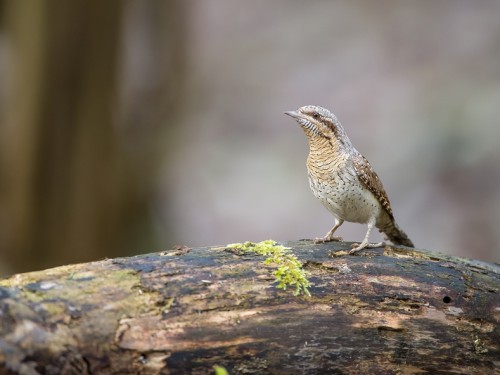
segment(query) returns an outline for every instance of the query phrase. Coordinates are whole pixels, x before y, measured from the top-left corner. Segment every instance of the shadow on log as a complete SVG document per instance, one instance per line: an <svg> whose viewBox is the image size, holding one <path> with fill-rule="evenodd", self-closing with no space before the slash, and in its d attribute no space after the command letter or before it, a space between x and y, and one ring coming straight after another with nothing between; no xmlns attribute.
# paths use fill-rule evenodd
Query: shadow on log
<svg viewBox="0 0 500 375"><path fill-rule="evenodd" d="M213 365L225 367L230 374L386 374L449 373L490 374L500 367L500 269L497 265L401 247L388 246L348 255L349 243L314 244L310 241L287 242L309 273L311 297L276 289L273 283L272 268L262 265L263 257L249 254L238 254L223 247L169 250L164 252L60 267L43 271L16 275L0 281L0 374L214 374Z"/></svg>

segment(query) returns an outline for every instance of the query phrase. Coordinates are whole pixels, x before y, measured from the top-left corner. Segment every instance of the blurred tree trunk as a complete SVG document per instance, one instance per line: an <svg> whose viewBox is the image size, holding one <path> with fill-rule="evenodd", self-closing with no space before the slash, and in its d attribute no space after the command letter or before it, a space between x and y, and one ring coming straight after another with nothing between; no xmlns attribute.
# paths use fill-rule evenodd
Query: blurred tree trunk
<svg viewBox="0 0 500 375"><path fill-rule="evenodd" d="M20 271L65 263L118 255L118 249L130 251L132 246L142 243L151 236L152 229L149 204L156 167L152 161L159 155L154 140L160 138L160 127L141 128L145 117L135 117L134 130L123 119L130 114L118 90L123 88L118 81L123 65L120 61L123 13L132 2L113 1L13 1L4 3L5 28L11 50L11 75L7 110L2 119L0 145L0 189L1 217L5 233L0 233L0 255L13 270ZM157 13L155 2L146 2L156 17L151 33L156 33L158 27L174 17L181 18L182 12L167 12L167 5ZM153 105L160 107L170 98L158 92ZM163 43L162 52L169 51L174 55L176 44ZM134 146L135 139L149 140ZM148 119L150 123L158 122L158 117ZM180 2L171 2L170 9ZM172 76L175 72L166 70Z"/></svg>
<svg viewBox="0 0 500 375"><path fill-rule="evenodd" d="M48 266L48 259L58 259L54 262L66 262L80 252L90 258L99 256L101 248L115 249L118 238L116 234L124 219L123 204L129 194L130 184L123 180L127 173L113 126L112 110L116 102L116 73L118 32L122 2L112 1L102 2L99 7L92 6L93 2L59 2L49 1L37 2L15 1L7 3L7 24L13 43L14 74L8 121L9 133L5 139L6 175L6 189L9 219L9 248L17 251L8 254L8 260L18 269ZM37 258L30 260L27 255L36 248Z"/></svg>

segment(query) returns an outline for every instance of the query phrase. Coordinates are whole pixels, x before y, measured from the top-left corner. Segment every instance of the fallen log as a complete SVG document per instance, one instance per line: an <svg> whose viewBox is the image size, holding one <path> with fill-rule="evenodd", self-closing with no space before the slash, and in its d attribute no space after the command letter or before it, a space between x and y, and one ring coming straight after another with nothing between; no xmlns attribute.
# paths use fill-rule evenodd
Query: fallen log
<svg viewBox="0 0 500 375"><path fill-rule="evenodd" d="M402 247L388 246L348 255L349 243L318 244L306 240L286 243L308 273L310 296L276 288L273 264L263 265L264 256L225 247L181 248L156 253L59 267L42 271L15 275L0 281L0 374L214 374L214 366L221 366L231 374L406 374L429 373L491 374L500 369L500 269L498 265Z"/></svg>

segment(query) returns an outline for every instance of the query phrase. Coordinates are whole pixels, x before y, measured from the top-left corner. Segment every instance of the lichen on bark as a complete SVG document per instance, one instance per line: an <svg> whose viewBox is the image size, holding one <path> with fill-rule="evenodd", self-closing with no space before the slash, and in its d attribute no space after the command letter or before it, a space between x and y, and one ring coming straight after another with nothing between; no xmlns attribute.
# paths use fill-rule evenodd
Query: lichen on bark
<svg viewBox="0 0 500 375"><path fill-rule="evenodd" d="M274 272L276 287L280 289L286 290L289 286L295 288L293 294L297 296L300 294L311 295L309 291L310 283L307 277L309 273L303 269L302 264L292 252L290 247L286 247L277 243L273 240L267 240L256 243L250 242L227 244L228 248L241 250L245 252L251 252L268 257L264 260L263 264L267 266L271 265L276 268Z"/></svg>

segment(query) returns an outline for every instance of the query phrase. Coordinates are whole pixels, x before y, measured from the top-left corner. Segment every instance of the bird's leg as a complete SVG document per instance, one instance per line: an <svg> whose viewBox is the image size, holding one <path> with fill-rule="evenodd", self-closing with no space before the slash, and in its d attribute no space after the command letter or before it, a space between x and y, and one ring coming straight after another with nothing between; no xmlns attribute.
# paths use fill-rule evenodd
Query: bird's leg
<svg viewBox="0 0 500 375"><path fill-rule="evenodd" d="M349 254L352 254L360 250L367 248L375 248L384 246L384 242L376 243L369 243L369 237L372 230L375 225L375 219L371 219L368 223L368 227L364 240L359 244L355 243L351 246L353 247L349 252Z"/></svg>
<svg viewBox="0 0 500 375"><path fill-rule="evenodd" d="M340 237L334 237L333 235L336 230L343 224L344 220L335 218L335 224L329 232L322 238L317 238L313 241L316 243L322 243L334 241L340 241L344 240Z"/></svg>

